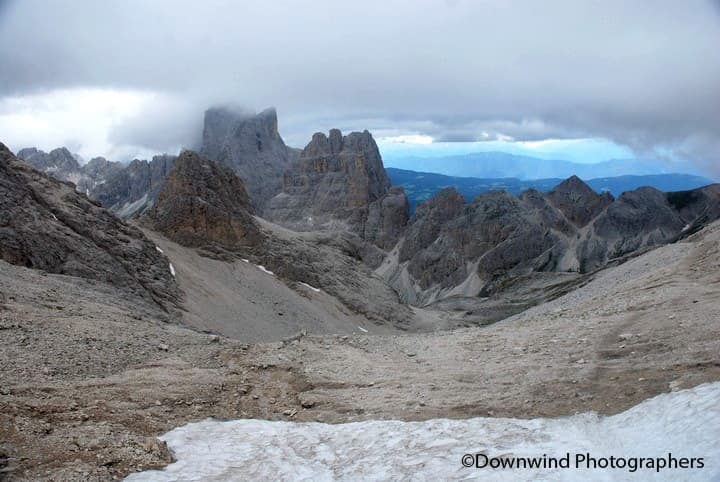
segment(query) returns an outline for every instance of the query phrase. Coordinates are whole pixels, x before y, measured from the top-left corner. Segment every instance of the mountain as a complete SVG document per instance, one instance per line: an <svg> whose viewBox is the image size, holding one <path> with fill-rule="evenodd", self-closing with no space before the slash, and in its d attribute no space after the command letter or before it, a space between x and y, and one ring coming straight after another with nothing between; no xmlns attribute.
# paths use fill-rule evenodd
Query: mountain
<svg viewBox="0 0 720 482"><path fill-rule="evenodd" d="M694 166L688 163L665 163L653 160L633 159L617 159L594 163L578 163L561 160L550 160L501 152L479 152L470 154L433 157L394 157L388 160L388 164L400 168L419 171L436 172L452 176L466 176L484 178L516 178L524 180L550 178L566 178L572 175L577 175L584 179L589 179L607 176L662 174L676 172L684 172L696 175L701 175Z"/></svg>
<svg viewBox="0 0 720 482"><path fill-rule="evenodd" d="M441 174L426 172L422 172L393 168L385 168L394 186L402 186L407 195L411 213L419 202L426 200L441 189L448 187L454 187L467 199L471 199L479 194L492 190L504 190L516 195L527 189L536 189L544 192L550 190L563 180L559 178L524 180L516 178L481 178L448 176ZM709 178L687 174L659 174L653 175L602 177L586 180L587 185L597 192L608 192L618 197L623 192L636 189L643 186L650 186L667 192L693 189L713 183Z"/></svg>
<svg viewBox="0 0 720 482"><path fill-rule="evenodd" d="M391 182L385 171L379 151L373 137L368 131L351 133L343 137L341 130L333 129L328 134L316 133L292 166L285 171L283 178L282 192L274 197L265 213L268 219L288 228L300 231L327 230L334 231L349 231L384 249L390 249L396 242L408 216L408 203L402 188L391 189Z"/></svg>
<svg viewBox="0 0 720 482"><path fill-rule="evenodd" d="M256 265L265 274L284 281L303 291L323 291L339 301L345 314L351 313L380 326L405 329L415 324L411 311L399 301L396 293L363 262L359 253L363 248L357 237L344 232L327 235L323 233L291 233L254 216L243 182L231 169L191 151L184 151L174 164L155 205L139 220L146 227L185 247L193 248L203 256L224 262ZM202 314L206 318L217 317L215 326L235 332L223 304L226 300L213 300L212 305L220 305L220 310ZM191 300L197 293L188 293Z"/></svg>
<svg viewBox="0 0 720 482"><path fill-rule="evenodd" d="M445 188L417 207L398 246L377 271L411 304L427 305L447 298L489 296L499 293L521 280L532 281L546 289L556 283L573 281L573 274L583 275L648 249L680 239L720 217L720 184L689 191L666 193L647 187L624 193L615 200L611 194L598 194L574 175L544 194L534 189L526 190L517 197L504 191L489 191L477 196L467 203L454 188ZM541 281L534 273L554 274Z"/></svg>
<svg viewBox="0 0 720 482"><path fill-rule="evenodd" d="M155 156L149 161L135 159L122 169L107 178L105 182L97 186L94 190L90 192L90 196L100 201L103 206L109 209L122 218L130 218L141 214L154 205L176 157L172 155L164 154Z"/></svg>
<svg viewBox="0 0 720 482"><path fill-rule="evenodd" d="M57 180L33 168L13 155L4 145L0 143L0 259L9 263L50 272L106 282L134 295L142 297L164 306L171 306L179 297L176 284L169 268L168 261L138 229L125 223L75 190L73 184Z"/></svg>
<svg viewBox="0 0 720 482"><path fill-rule="evenodd" d="M21 149L16 156L38 170L61 180L71 182L76 185L77 190L89 196L96 188L123 169L122 163L111 162L102 157L93 158L86 165L79 165L78 156L71 153L68 149L63 147L54 149L48 153L33 147Z"/></svg>
<svg viewBox="0 0 720 482"><path fill-rule="evenodd" d="M277 115L275 108L269 108L255 115L241 114L225 108L216 107L205 111L202 144L200 154L212 160L230 167L243 180L253 206L261 213L269 200L281 190L283 172L297 155L296 150L287 147L279 133Z"/></svg>
<svg viewBox="0 0 720 482"><path fill-rule="evenodd" d="M185 246L199 247L208 244L217 244L231 250L238 245L254 245L260 240L259 228L252 215L252 209L242 180L229 168L209 160L191 151L184 151L175 161L163 186L156 203L146 216L156 230L163 233L169 238Z"/></svg>

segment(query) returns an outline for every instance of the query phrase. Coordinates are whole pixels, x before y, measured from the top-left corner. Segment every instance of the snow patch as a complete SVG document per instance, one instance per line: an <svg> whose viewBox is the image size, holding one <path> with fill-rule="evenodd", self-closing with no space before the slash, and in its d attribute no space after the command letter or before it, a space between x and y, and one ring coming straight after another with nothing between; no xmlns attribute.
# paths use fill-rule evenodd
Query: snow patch
<svg viewBox="0 0 720 482"><path fill-rule="evenodd" d="M316 288L304 282L300 282L300 284L317 293L321 292L322 291L318 288Z"/></svg>
<svg viewBox="0 0 720 482"><path fill-rule="evenodd" d="M264 266L260 265L256 265L258 269L259 269L265 273L270 275L274 276L274 273L271 271L265 268Z"/></svg>
<svg viewBox="0 0 720 482"><path fill-rule="evenodd" d="M172 276L175 277L176 275L176 273L174 268L172 264L173 263L169 263L169 269Z"/></svg>
<svg viewBox="0 0 720 482"><path fill-rule="evenodd" d="M52 218L56 221L58 221L58 219L52 212L51 214Z"/></svg>
<svg viewBox="0 0 720 482"><path fill-rule="evenodd" d="M365 333L368 333L368 330L360 326L358 326L358 329Z"/></svg>
<svg viewBox="0 0 720 482"><path fill-rule="evenodd" d="M155 245L155 249L160 253L163 254L164 252L160 247L156 246Z"/></svg>
<svg viewBox="0 0 720 482"><path fill-rule="evenodd" d="M422 422L370 421L343 424L301 423L244 419L224 422L209 420L188 424L159 437L167 443L178 460L161 471L149 471L130 475L126 481L216 480L299 480L312 481L349 480L456 480L465 479L507 481L551 480L555 481L598 480L715 480L720 473L720 382L660 395L617 415L604 417L591 413L552 419L477 418L465 420L434 419ZM675 457L704 457L704 469L644 469L631 473L628 468L608 469L575 469L574 454L585 454L595 457L640 457L667 458L669 452ZM530 468L514 469L464 468L461 463L462 455L481 452L490 457L562 457L569 452L572 458L571 468Z"/></svg>
<svg viewBox="0 0 720 482"><path fill-rule="evenodd" d="M243 262L248 263L249 263L249 260L247 259L242 259Z"/></svg>

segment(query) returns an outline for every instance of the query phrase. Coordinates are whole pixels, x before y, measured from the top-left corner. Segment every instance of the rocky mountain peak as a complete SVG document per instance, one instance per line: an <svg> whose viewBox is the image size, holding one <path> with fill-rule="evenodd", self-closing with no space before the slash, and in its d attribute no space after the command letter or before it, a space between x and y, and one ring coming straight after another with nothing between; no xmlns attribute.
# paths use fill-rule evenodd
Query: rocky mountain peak
<svg viewBox="0 0 720 482"><path fill-rule="evenodd" d="M206 157L229 167L239 175L245 184L253 206L261 212L270 198L281 191L282 174L295 154L285 144L278 130L277 112L273 107L256 114L240 113L220 106L206 110L204 118L203 140L200 154Z"/></svg>
<svg viewBox="0 0 720 482"><path fill-rule="evenodd" d="M175 161L155 205L149 212L147 217L155 229L163 233L171 239L186 246L199 247L218 246L231 250L242 246L255 245L261 237L258 226L252 215L252 208L243 182L231 169L208 159L192 151L184 151Z"/></svg>
<svg viewBox="0 0 720 482"><path fill-rule="evenodd" d="M601 195L596 193L584 182L578 176L572 176L559 184L546 194L546 197L550 203L562 212L570 222L579 227L585 226L614 200L613 196L609 193L605 193Z"/></svg>
<svg viewBox="0 0 720 482"><path fill-rule="evenodd" d="M391 183L385 171L377 145L369 131L354 132L344 136L339 129L333 129L327 134L317 132L303 150L297 162L284 172L283 191L272 199L266 214L269 219L290 228L303 231L314 230L348 230L385 249L390 248L397 240L407 220L407 200L403 189L390 190Z"/></svg>
<svg viewBox="0 0 720 482"><path fill-rule="evenodd" d="M38 170L45 172L56 172L65 173L80 171L80 166L76 158L67 148L63 147L57 148L52 150L48 153L33 147L21 149L18 153L18 157L22 159Z"/></svg>

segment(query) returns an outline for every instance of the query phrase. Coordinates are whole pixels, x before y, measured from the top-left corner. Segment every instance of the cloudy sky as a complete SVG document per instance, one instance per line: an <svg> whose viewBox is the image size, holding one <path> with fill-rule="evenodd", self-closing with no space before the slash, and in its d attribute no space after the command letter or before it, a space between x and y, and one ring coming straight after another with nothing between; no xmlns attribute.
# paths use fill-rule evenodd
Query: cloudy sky
<svg viewBox="0 0 720 482"><path fill-rule="evenodd" d="M407 147L436 153L440 145L454 152L499 149L591 161L627 155L685 158L710 169L720 164L720 2L713 0L545 0L366 0L362 2L235 0L182 1L178 0L0 0L0 139L15 149L31 144L47 149L63 144L86 157L103 154L115 160L194 145L200 135L203 109L211 105L228 103L257 111L272 105L278 108L281 133L289 144L303 147L313 132L334 127L371 130L389 152Z"/></svg>

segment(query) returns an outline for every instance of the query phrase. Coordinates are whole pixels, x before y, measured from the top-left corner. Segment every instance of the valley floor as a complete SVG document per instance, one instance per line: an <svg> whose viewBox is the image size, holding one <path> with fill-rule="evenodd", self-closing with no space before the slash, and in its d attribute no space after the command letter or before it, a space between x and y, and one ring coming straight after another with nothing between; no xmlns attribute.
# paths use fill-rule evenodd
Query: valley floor
<svg viewBox="0 0 720 482"><path fill-rule="evenodd" d="M720 224L716 223L688 240L651 251L624 264L598 273L590 283L564 296L490 326L433 333L398 335L363 333L299 336L276 342L247 345L231 339L200 333L162 321L169 318L156 307L118 298L111 287L62 276L48 275L0 262L0 465L1 478L24 480L105 480L169 463L170 451L154 437L186 423L207 418L343 422L383 419L416 420L481 417L550 417L588 411L617 414L655 395L720 380Z"/></svg>

